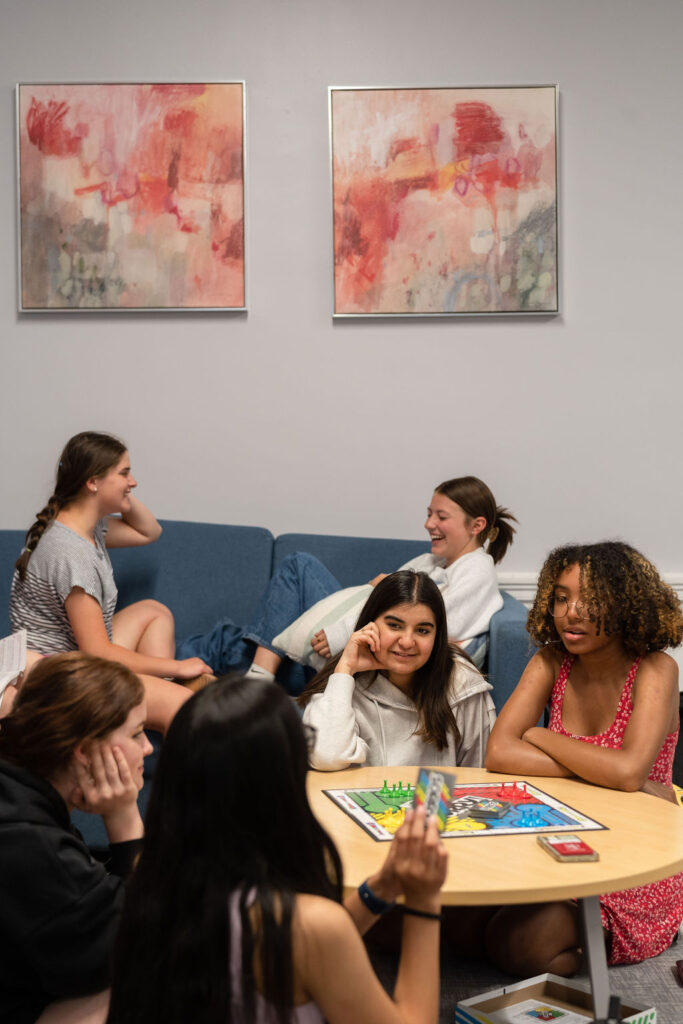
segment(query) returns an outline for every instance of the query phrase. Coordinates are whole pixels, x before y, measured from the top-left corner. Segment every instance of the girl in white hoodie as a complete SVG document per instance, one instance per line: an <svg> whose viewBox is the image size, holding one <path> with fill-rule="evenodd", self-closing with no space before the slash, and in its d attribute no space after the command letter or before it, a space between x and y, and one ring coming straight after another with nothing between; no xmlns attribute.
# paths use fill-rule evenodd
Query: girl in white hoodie
<svg viewBox="0 0 683 1024"><path fill-rule="evenodd" d="M496 715L487 683L463 652L449 643L445 607L437 585L424 573L402 570L383 578L374 588L360 614L356 628L340 656L332 661L311 681L298 700L304 708L304 722L316 729L315 746L311 756L312 767L321 770L339 770L354 764L383 765L483 765L487 742Z"/></svg>

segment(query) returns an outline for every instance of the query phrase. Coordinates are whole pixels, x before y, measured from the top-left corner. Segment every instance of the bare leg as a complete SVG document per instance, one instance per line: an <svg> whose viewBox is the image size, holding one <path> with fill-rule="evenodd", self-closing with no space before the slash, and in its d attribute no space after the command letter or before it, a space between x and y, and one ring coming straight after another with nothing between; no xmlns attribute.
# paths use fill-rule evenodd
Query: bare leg
<svg viewBox="0 0 683 1024"><path fill-rule="evenodd" d="M266 671L275 675L282 661L281 657L268 649L258 646L253 659L253 664L258 666Z"/></svg>
<svg viewBox="0 0 683 1024"><path fill-rule="evenodd" d="M109 990L88 996L63 1000L50 1004L43 1012L35 1024L104 1024L107 1016L109 1003Z"/></svg>
<svg viewBox="0 0 683 1024"><path fill-rule="evenodd" d="M549 972L566 977L576 973L581 963L581 929L578 907L568 901L554 903L504 907L500 908L491 919L486 929L485 941L487 955L494 964L507 973L527 977Z"/></svg>
<svg viewBox="0 0 683 1024"><path fill-rule="evenodd" d="M182 705L193 696L192 691L185 687L161 678L148 675L141 675L140 678L144 684L147 707L147 715L146 726L162 733L166 732L173 718Z"/></svg>
<svg viewBox="0 0 683 1024"><path fill-rule="evenodd" d="M171 659L175 657L175 629L173 616L168 607L152 599L138 602L123 609L114 615L112 624L113 642L127 649L149 656Z"/></svg>
<svg viewBox="0 0 683 1024"><path fill-rule="evenodd" d="M459 957L472 958L486 958L486 931L493 916L501 909L497 906L447 906L442 909L442 938L445 946Z"/></svg>

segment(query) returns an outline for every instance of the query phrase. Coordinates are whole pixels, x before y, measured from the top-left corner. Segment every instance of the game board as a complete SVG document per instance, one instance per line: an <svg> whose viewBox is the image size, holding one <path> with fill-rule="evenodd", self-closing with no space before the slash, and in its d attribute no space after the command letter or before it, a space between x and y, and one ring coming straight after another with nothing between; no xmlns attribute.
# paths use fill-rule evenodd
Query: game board
<svg viewBox="0 0 683 1024"><path fill-rule="evenodd" d="M529 782L516 780L508 782L455 784L443 838L529 834L548 832L602 830L606 827L540 790ZM324 790L327 796L377 841L389 841L403 822L406 808L412 804L415 789L408 783L405 788L402 781L388 785L386 779L381 789L336 789Z"/></svg>

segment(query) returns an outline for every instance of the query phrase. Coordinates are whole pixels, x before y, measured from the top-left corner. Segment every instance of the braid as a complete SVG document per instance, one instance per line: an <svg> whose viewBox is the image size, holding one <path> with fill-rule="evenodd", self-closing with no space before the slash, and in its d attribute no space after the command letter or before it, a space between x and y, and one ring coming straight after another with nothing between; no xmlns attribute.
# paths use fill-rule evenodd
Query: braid
<svg viewBox="0 0 683 1024"><path fill-rule="evenodd" d="M65 504L53 494L43 509L36 514L36 519L27 532L25 539L25 546L22 553L15 563L15 567L19 574L20 579L24 581L30 556L35 549L45 531Z"/></svg>

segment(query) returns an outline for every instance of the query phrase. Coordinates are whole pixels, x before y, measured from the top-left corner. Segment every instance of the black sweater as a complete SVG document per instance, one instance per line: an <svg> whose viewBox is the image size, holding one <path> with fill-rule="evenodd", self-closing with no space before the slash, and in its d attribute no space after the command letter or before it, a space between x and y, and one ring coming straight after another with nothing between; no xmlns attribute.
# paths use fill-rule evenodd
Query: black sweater
<svg viewBox="0 0 683 1024"><path fill-rule="evenodd" d="M49 783L18 766L0 759L0 1020L19 1024L33 1024L48 1003L58 999L84 995L106 988L109 983L109 961L123 899L122 879L127 874L142 843L139 839L111 845L111 859L106 867L92 858L79 833L71 824L65 801Z"/></svg>

